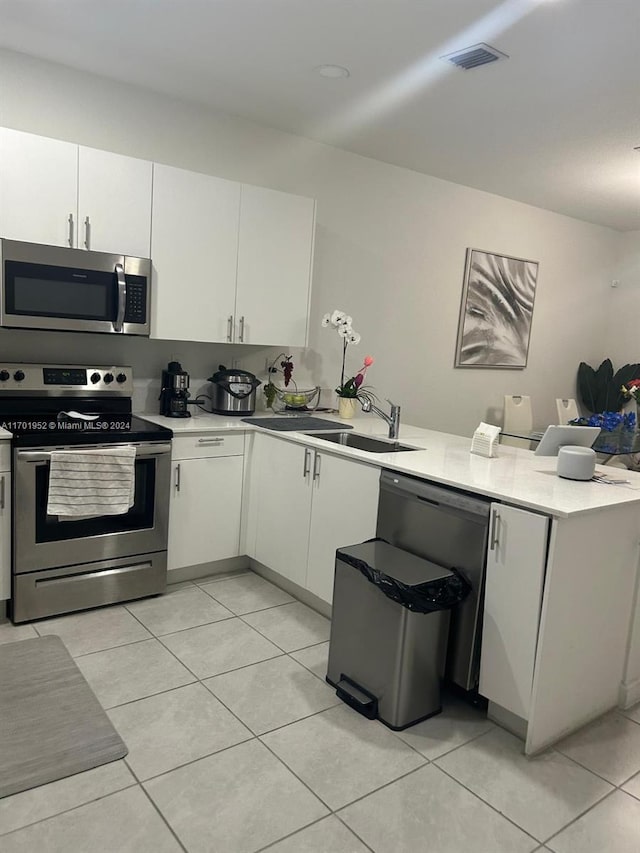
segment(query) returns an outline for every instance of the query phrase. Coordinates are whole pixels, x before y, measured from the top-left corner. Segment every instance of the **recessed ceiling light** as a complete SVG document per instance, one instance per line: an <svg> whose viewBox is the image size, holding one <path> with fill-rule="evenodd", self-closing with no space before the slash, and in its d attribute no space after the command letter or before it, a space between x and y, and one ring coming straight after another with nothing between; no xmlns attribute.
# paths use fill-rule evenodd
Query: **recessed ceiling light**
<svg viewBox="0 0 640 853"><path fill-rule="evenodd" d="M350 71L346 67L330 64L327 64L316 67L315 71L321 76L326 78L335 79L346 78L350 76Z"/></svg>

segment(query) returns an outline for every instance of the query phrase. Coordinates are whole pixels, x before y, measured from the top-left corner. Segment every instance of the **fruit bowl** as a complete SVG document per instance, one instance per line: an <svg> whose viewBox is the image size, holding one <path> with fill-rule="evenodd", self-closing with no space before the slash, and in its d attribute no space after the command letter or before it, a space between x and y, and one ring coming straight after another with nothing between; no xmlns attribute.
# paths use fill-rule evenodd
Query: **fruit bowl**
<svg viewBox="0 0 640 853"><path fill-rule="evenodd" d="M295 389L284 389L276 388L276 397L279 402L287 408L294 409L316 408L319 402L320 388L321 387L317 386L312 389L307 390Z"/></svg>

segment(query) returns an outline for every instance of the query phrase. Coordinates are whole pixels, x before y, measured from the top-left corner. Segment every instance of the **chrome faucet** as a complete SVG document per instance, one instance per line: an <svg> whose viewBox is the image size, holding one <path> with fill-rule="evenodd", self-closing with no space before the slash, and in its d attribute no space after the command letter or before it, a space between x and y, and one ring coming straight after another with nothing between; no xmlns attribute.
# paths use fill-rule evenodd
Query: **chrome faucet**
<svg viewBox="0 0 640 853"><path fill-rule="evenodd" d="M373 412L383 419L389 426L388 438L393 439L397 439L399 435L400 421L400 415L401 407L387 400L391 407L389 415L375 405L370 398L366 397L359 398L363 413Z"/></svg>

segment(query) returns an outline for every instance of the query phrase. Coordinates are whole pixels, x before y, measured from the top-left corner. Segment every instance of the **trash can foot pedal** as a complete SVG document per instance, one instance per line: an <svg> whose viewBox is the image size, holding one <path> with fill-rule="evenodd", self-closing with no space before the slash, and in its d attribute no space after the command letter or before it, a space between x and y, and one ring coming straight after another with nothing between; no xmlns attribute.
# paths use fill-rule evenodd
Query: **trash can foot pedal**
<svg viewBox="0 0 640 853"><path fill-rule="evenodd" d="M343 701L359 713L369 719L376 719L378 715L378 698L346 676L342 673L340 681L336 684L336 695Z"/></svg>

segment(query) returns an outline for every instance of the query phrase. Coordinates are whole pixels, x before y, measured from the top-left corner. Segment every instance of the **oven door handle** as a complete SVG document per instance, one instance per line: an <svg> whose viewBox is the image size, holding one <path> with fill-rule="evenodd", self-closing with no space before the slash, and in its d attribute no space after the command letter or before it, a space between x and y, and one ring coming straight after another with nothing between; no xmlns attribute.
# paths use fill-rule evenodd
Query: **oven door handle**
<svg viewBox="0 0 640 853"><path fill-rule="evenodd" d="M171 444L159 444L157 445L151 445L147 447L140 446L136 446L136 457L143 458L165 455L171 452ZM18 450L17 455L18 461L31 462L46 462L51 460L52 451L26 451ZM73 449L80 450L82 446L80 445ZM113 447L114 445L110 444L105 446ZM93 447L90 449L94 450L97 448Z"/></svg>
<svg viewBox="0 0 640 853"><path fill-rule="evenodd" d="M115 263L115 273L117 280L118 295L117 312L116 320L113 324L114 332L121 333L123 328L126 307L127 285L123 265L119 263Z"/></svg>

